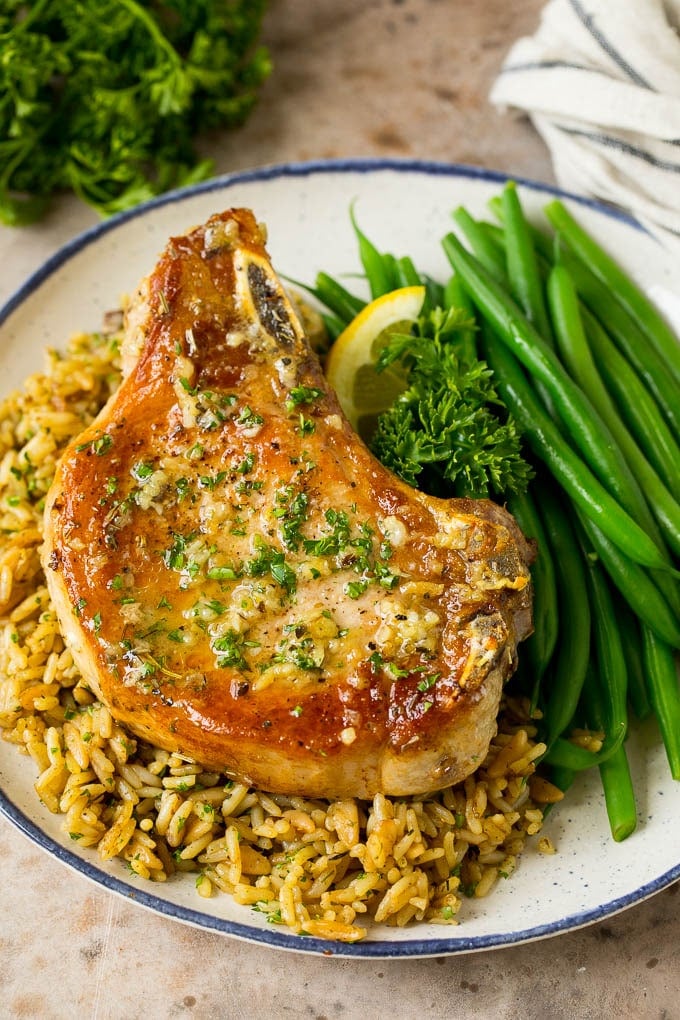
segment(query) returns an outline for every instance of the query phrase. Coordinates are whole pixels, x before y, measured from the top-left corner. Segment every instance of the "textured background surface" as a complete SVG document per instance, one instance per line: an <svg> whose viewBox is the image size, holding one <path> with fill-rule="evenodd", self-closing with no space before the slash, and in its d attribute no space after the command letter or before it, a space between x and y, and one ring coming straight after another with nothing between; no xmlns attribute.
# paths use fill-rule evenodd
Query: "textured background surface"
<svg viewBox="0 0 680 1020"><path fill-rule="evenodd" d="M677 885L625 913L583 930L521 947L454 957L415 961L344 961L281 953L215 936L160 918L101 890L51 860L0 819L0 964L3 1017L22 1018L217 1018L340 1020L419 1017L440 1018L592 1018L627 1015L640 1020L680 1017L680 914ZM221 172L283 161L352 156L399 156L471 163L553 182L548 152L528 125L492 111L487 100L490 85L512 40L535 27L541 0L273 0L265 28L276 69L250 122L239 132L206 145ZM96 221L90 210L66 199L44 224L19 232L0 228L0 301L65 240Z"/></svg>

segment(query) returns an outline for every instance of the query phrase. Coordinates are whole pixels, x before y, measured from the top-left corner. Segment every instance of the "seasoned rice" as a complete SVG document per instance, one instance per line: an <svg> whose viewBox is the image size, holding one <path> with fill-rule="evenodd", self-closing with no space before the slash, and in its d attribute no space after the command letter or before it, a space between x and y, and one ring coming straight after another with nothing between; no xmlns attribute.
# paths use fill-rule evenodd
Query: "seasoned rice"
<svg viewBox="0 0 680 1020"><path fill-rule="evenodd" d="M223 892L294 932L350 943L365 937L370 920L400 927L415 921L455 925L465 897L483 897L512 872L528 838L541 832L544 805L559 798L559 792L534 772L543 749L522 703L505 698L496 735L484 764L462 784L424 797L326 801L279 795L253 789L133 738L90 693L66 648L47 592L39 558L44 500L62 447L88 424L119 383L118 331L73 337L65 353L47 352L45 368L0 405L0 733L34 761L36 793L47 809L63 816L63 829L73 841L107 860L119 856L139 878L162 883L179 872L192 872L199 897L210 897ZM540 836L536 849L551 854L550 840Z"/></svg>

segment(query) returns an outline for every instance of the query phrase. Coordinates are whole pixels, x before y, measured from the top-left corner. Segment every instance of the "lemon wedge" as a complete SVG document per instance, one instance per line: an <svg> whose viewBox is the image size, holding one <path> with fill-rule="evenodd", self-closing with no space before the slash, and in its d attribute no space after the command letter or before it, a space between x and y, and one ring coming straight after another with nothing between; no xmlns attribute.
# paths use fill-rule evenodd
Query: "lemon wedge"
<svg viewBox="0 0 680 1020"><path fill-rule="evenodd" d="M379 374L375 370L375 365L382 349L394 333L408 333L421 311L425 296L425 287L416 285L397 289L379 297L367 304L338 337L330 350L326 364L326 378L336 393L342 409L355 430L367 441L372 435L379 415L389 407L405 386L405 379L398 365L392 365Z"/></svg>

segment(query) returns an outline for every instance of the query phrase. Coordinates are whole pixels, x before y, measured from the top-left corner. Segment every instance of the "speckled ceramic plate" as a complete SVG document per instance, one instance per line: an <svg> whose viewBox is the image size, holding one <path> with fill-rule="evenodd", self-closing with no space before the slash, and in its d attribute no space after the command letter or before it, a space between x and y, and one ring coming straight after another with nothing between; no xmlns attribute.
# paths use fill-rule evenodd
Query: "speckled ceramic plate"
<svg viewBox="0 0 680 1020"><path fill-rule="evenodd" d="M0 367L3 391L10 390L41 364L41 352L46 345L61 346L73 331L99 328L102 315L150 269L169 235L183 232L214 212L233 205L249 205L268 226L270 250L277 270L291 278L312 282L318 269L341 273L357 269L356 248L347 212L352 201L363 229L378 244L397 253L410 253L421 270L443 279L448 269L438 241L451 228L450 211L460 204L481 215L488 199L501 188L504 176L475 168L406 162L353 161L271 167L226 177L166 197L96 227L65 246L13 296L0 314ZM543 857L530 845L514 875L484 900L463 902L457 927L422 925L402 930L376 926L365 941L348 946L292 936L224 895L206 901L197 896L191 876L174 878L161 886L132 878L119 862L102 863L93 851L79 850L61 830L61 818L50 815L38 802L32 787L35 777L31 762L0 741L0 809L11 822L54 857L108 889L164 915L209 930L283 949L350 957L422 957L494 948L550 936L595 922L640 901L680 878L680 784L671 781L660 742L651 726L631 735L630 755L638 800L639 824L636 833L620 846L611 840L597 774L585 776L547 821L546 830L559 852ZM580 219L627 267L658 301L680 294L680 283L661 247L633 223L594 204L563 196L577 211ZM526 208L537 213L555 192L533 182L522 182Z"/></svg>

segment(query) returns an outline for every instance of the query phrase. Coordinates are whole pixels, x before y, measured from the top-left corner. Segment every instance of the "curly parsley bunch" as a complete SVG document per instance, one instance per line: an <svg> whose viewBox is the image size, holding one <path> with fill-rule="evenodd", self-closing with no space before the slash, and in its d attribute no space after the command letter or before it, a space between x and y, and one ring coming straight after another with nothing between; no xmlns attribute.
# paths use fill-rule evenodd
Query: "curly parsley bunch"
<svg viewBox="0 0 680 1020"><path fill-rule="evenodd" d="M266 0L31 0L5 0L0 10L0 220L14 226L41 218L55 192L71 189L105 217L162 192L210 176L212 163L198 158L192 140L199 132L242 124L256 101L258 89L272 69L267 51L257 44Z"/></svg>
<svg viewBox="0 0 680 1020"><path fill-rule="evenodd" d="M476 326L464 310L436 308L418 320L413 335L393 335L381 353L377 366L378 372L398 360L407 373L408 386L388 410L380 415L371 443L372 450L382 462L408 483L434 495L485 498L503 498L525 490L533 472L521 452L521 434L514 420L508 415L492 381L492 372L485 362L469 356L470 334Z"/></svg>

